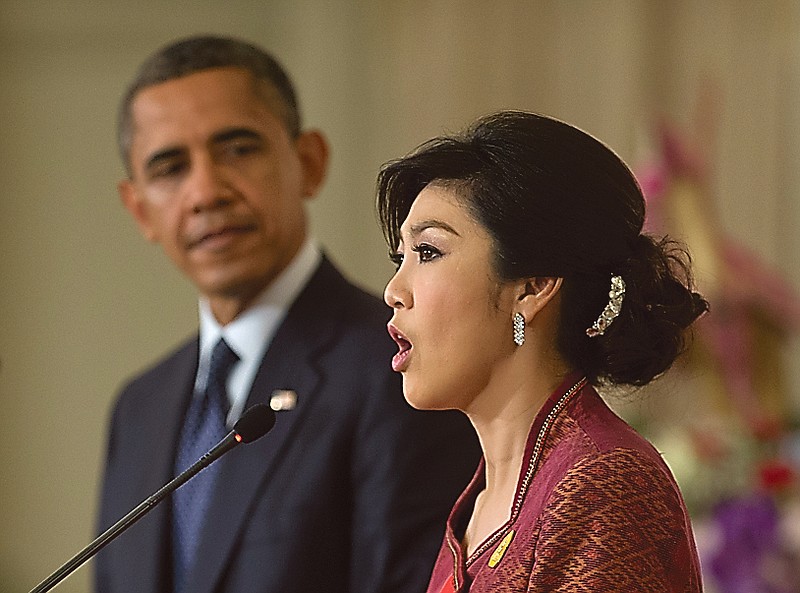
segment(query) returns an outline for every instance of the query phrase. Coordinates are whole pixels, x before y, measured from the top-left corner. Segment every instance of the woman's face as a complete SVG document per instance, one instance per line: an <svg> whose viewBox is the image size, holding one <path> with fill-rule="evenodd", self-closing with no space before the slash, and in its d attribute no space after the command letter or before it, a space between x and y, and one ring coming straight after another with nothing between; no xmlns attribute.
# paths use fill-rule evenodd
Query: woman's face
<svg viewBox="0 0 800 593"><path fill-rule="evenodd" d="M493 244L488 232L470 216L455 191L442 187L428 186L419 193L401 227L401 241L396 254L397 271L386 287L384 300L395 311L388 329L400 348L391 362L394 370L402 373L405 397L412 406L421 409L455 408L467 411L478 396L485 391L514 348L512 337L513 293L511 285L500 283L492 268Z"/></svg>

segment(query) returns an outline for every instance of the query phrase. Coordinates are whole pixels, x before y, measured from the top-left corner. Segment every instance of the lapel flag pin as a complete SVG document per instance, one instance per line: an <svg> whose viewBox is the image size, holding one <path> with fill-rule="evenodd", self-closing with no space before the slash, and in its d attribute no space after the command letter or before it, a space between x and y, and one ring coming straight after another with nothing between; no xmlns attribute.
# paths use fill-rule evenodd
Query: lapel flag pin
<svg viewBox="0 0 800 593"><path fill-rule="evenodd" d="M286 390L280 389L273 391L270 401L270 407L274 412L292 410L296 407L298 394L292 390Z"/></svg>

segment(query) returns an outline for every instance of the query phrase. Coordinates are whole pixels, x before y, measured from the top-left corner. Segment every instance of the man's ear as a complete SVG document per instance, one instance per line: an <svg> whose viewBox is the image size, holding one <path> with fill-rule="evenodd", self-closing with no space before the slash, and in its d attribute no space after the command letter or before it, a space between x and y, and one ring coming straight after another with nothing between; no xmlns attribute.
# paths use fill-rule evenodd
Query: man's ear
<svg viewBox="0 0 800 593"><path fill-rule="evenodd" d="M326 177L329 158L329 145L324 135L319 130L308 130L301 133L295 141L302 167L304 180L303 193L304 197L309 199L315 197L322 185Z"/></svg>
<svg viewBox="0 0 800 593"><path fill-rule="evenodd" d="M523 316L528 323L549 303L556 297L563 283L563 278L557 277L535 277L526 279L521 288L516 308Z"/></svg>
<svg viewBox="0 0 800 593"><path fill-rule="evenodd" d="M147 209L138 193L134 183L129 179L124 179L118 183L118 192L122 203L135 220L140 231L145 238L151 242L158 242L157 234L151 222Z"/></svg>

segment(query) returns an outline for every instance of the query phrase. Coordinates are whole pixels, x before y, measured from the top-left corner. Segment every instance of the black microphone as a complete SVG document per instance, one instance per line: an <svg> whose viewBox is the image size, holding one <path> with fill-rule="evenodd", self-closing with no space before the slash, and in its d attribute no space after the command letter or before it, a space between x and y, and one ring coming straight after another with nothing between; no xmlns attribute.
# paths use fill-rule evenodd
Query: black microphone
<svg viewBox="0 0 800 593"><path fill-rule="evenodd" d="M241 443L249 443L265 435L275 425L275 412L266 404L258 404L249 408L236 423L231 431L216 445L191 466L133 509L52 574L33 589L29 593L43 593L51 589L142 517L167 496L213 462Z"/></svg>

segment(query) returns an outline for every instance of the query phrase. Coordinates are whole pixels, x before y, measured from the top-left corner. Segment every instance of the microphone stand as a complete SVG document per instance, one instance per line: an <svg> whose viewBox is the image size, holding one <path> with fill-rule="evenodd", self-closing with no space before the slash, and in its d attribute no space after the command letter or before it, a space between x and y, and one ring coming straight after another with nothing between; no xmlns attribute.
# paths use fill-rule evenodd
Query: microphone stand
<svg viewBox="0 0 800 593"><path fill-rule="evenodd" d="M33 589L29 593L44 593L50 590L73 572L105 546L140 519L167 496L221 456L232 449L240 443L241 438L235 431L231 431L228 435L191 466L137 506L117 522L109 528Z"/></svg>

